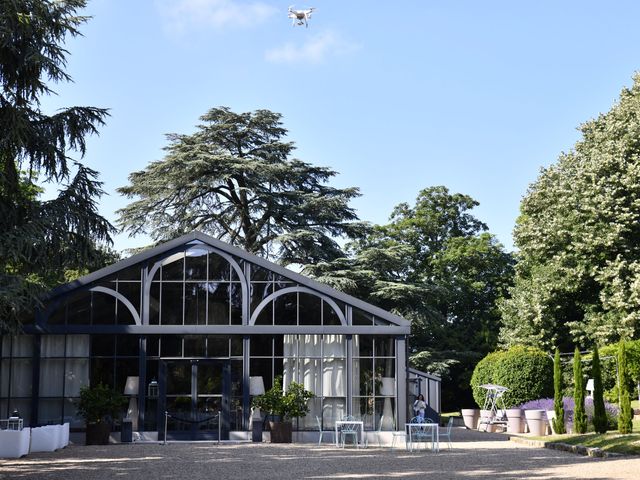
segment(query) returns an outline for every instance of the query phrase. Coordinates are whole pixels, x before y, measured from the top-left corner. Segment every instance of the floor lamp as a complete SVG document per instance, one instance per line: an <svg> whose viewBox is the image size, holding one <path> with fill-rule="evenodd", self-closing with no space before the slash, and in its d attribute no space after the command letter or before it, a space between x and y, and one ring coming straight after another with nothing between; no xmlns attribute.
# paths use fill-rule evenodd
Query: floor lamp
<svg viewBox="0 0 640 480"><path fill-rule="evenodd" d="M259 408L255 407L252 410L251 422L252 438L252 442L262 442L262 423L261 412ZM250 377L249 392L251 397L262 395L265 393L264 381L262 376Z"/></svg>
<svg viewBox="0 0 640 480"><path fill-rule="evenodd" d="M133 431L138 431L138 410L137 397L139 390L139 376L127 376L124 392L124 396L125 395L130 397L129 404L126 417L132 420L132 425Z"/></svg>

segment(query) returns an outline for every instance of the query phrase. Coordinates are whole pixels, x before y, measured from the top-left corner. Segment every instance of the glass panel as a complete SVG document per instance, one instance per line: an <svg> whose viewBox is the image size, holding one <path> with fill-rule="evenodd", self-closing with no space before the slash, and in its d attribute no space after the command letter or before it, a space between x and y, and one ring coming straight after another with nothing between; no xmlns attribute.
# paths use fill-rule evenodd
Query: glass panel
<svg viewBox="0 0 640 480"><path fill-rule="evenodd" d="M137 281L141 281L141 265L137 264L139 265L134 265L118 272L117 275L118 280Z"/></svg>
<svg viewBox="0 0 640 480"><path fill-rule="evenodd" d="M230 361L231 379L231 395L234 397L241 397L243 393L243 363L240 359L240 361Z"/></svg>
<svg viewBox="0 0 640 480"><path fill-rule="evenodd" d="M252 357L259 356L263 356L272 357L272 337L268 335L252 335L250 338L250 354Z"/></svg>
<svg viewBox="0 0 640 480"><path fill-rule="evenodd" d="M179 336L169 335L161 337L161 356L166 357L182 357L182 338Z"/></svg>
<svg viewBox="0 0 640 480"><path fill-rule="evenodd" d="M395 337L375 337L375 352L376 356L381 357L395 357Z"/></svg>
<svg viewBox="0 0 640 480"><path fill-rule="evenodd" d="M341 325L340 319L338 315L333 308L333 307L323 300L322 302L323 316L323 325Z"/></svg>
<svg viewBox="0 0 640 480"><path fill-rule="evenodd" d="M111 325L115 323L116 309L116 300L114 296L99 292L92 292L92 318L93 324L104 325ZM88 313L84 314L80 314L77 310L75 313L70 304L69 309L69 315L68 320L69 324L76 323L86 323L79 320L80 316L83 315L88 318ZM77 320L72 320L73 317Z"/></svg>
<svg viewBox="0 0 640 480"><path fill-rule="evenodd" d="M19 336L13 337L12 356L13 358L20 357L33 357L33 336L29 335L21 335Z"/></svg>
<svg viewBox="0 0 640 480"><path fill-rule="evenodd" d="M375 366L376 376L381 382L376 381L376 395L390 396L395 395L396 388L395 381L395 360L391 358L381 359L375 358Z"/></svg>
<svg viewBox="0 0 640 480"><path fill-rule="evenodd" d="M286 282L289 280L284 277L269 270L251 263L251 282L255 281L270 282L274 281L281 282Z"/></svg>
<svg viewBox="0 0 640 480"><path fill-rule="evenodd" d="M397 424L395 412L396 412L396 398L377 398L375 402L375 416L378 424L380 418L383 414L384 418L382 424L382 430L389 431L395 429Z"/></svg>
<svg viewBox="0 0 640 480"><path fill-rule="evenodd" d="M57 398L55 399L40 399L38 403L38 409L39 423L47 425L52 424L58 424L61 422L63 414L63 398Z"/></svg>
<svg viewBox="0 0 640 480"><path fill-rule="evenodd" d="M277 297L274 302L274 325L297 325L297 292L291 292Z"/></svg>
<svg viewBox="0 0 640 480"><path fill-rule="evenodd" d="M89 335L66 335L66 357L89 357L89 351L90 339Z"/></svg>
<svg viewBox="0 0 640 480"><path fill-rule="evenodd" d="M98 384L103 384L109 387L113 387L114 383L114 369L115 363L113 359L91 358L91 373L90 378L92 387Z"/></svg>
<svg viewBox="0 0 640 480"><path fill-rule="evenodd" d="M183 324L183 320L182 316L183 312L183 283L162 283L161 321L161 324L166 325L179 325Z"/></svg>
<svg viewBox="0 0 640 480"><path fill-rule="evenodd" d="M272 293L273 289L271 283L254 283L252 282L250 287L251 305L251 314L256 310L258 306L266 297Z"/></svg>
<svg viewBox="0 0 640 480"><path fill-rule="evenodd" d="M240 283L231 283L229 286L230 291L231 323L233 325L238 325L242 324L242 289Z"/></svg>
<svg viewBox="0 0 640 480"><path fill-rule="evenodd" d="M229 357L229 337L225 336L208 336L207 351L209 357Z"/></svg>
<svg viewBox="0 0 640 480"><path fill-rule="evenodd" d="M312 398L308 403L310 411L306 416L299 419L299 429L306 430L317 430L318 427L316 417L322 418L322 398ZM325 430L329 430L326 427Z"/></svg>
<svg viewBox="0 0 640 480"><path fill-rule="evenodd" d="M232 397L230 404L230 430L242 430L243 414L243 406L242 408L243 400L241 397Z"/></svg>
<svg viewBox="0 0 640 480"><path fill-rule="evenodd" d="M122 393L124 392L127 376L138 376L139 366L139 362L138 357L134 359L116 359L116 363L115 378L114 388L117 392Z"/></svg>
<svg viewBox="0 0 640 480"><path fill-rule="evenodd" d="M66 308L66 304L64 302L59 306L51 313L46 321L46 323L53 325L61 325L65 323Z"/></svg>
<svg viewBox="0 0 640 480"><path fill-rule="evenodd" d="M9 377L9 373L10 365L11 360L7 359L0 362L0 398L8 398ZM5 418L2 411L0 411L0 418Z"/></svg>
<svg viewBox="0 0 640 480"><path fill-rule="evenodd" d="M191 363L187 362L172 362L167 365L167 378L166 391L167 395L191 395L191 372L192 370Z"/></svg>
<svg viewBox="0 0 640 480"><path fill-rule="evenodd" d="M222 395L222 369L220 363L200 362L197 367L198 395L211 395L215 394Z"/></svg>
<svg viewBox="0 0 640 480"><path fill-rule="evenodd" d="M316 296L306 293L299 293L299 321L300 325L321 325L322 305L322 299Z"/></svg>
<svg viewBox="0 0 640 480"><path fill-rule="evenodd" d="M32 388L32 359L13 359L10 384L11 394L12 397L26 397L31 396Z"/></svg>
<svg viewBox="0 0 640 480"><path fill-rule="evenodd" d="M369 357L373 357L373 336L361 335L353 335L353 356Z"/></svg>
<svg viewBox="0 0 640 480"><path fill-rule="evenodd" d="M67 303L67 311L68 309L67 320L68 324L83 324L85 325L90 324L90 318L91 296L89 292L82 292L74 295Z"/></svg>
<svg viewBox="0 0 640 480"><path fill-rule="evenodd" d="M153 325L159 325L160 305L160 282L153 282L150 288L149 314L149 323Z"/></svg>
<svg viewBox="0 0 640 480"><path fill-rule="evenodd" d="M183 257L162 266L162 281L182 281L184 272L184 257Z"/></svg>
<svg viewBox="0 0 640 480"><path fill-rule="evenodd" d="M324 398L323 402L322 413L323 427L331 429L335 428L335 421L341 419L347 413L346 404L346 398Z"/></svg>
<svg viewBox="0 0 640 480"><path fill-rule="evenodd" d="M85 426L84 420L77 412L77 398L64 398L64 422L70 422L70 428L81 428Z"/></svg>
<svg viewBox="0 0 640 480"><path fill-rule="evenodd" d="M272 338L274 339L273 345L274 351L274 356L279 357L279 356L283 356L284 352L284 335L276 335Z"/></svg>
<svg viewBox="0 0 640 480"><path fill-rule="evenodd" d="M76 358L78 359L67 359L65 367L65 396L72 397L78 397L80 394L80 388L89 385L89 359Z"/></svg>
<svg viewBox="0 0 640 480"><path fill-rule="evenodd" d="M391 323L386 320L383 319L376 316L373 317L374 323L374 325L379 326L388 326L392 325Z"/></svg>
<svg viewBox="0 0 640 480"><path fill-rule="evenodd" d="M354 360L354 378L359 379L359 383L354 381L353 390L353 396L373 397L374 393L374 382L380 382L379 378L374 379L373 372L373 359L360 359L358 360Z"/></svg>
<svg viewBox="0 0 640 480"><path fill-rule="evenodd" d="M43 335L41 338L41 357L65 357L65 335Z"/></svg>
<svg viewBox="0 0 640 480"><path fill-rule="evenodd" d="M115 353L115 335L91 335L91 356L113 356Z"/></svg>
<svg viewBox="0 0 640 480"><path fill-rule="evenodd" d="M231 356L242 356L243 354L243 338L240 336L231 336Z"/></svg>
<svg viewBox="0 0 640 480"><path fill-rule="evenodd" d="M186 252L185 267L185 280L199 280L206 281L207 277L207 250L202 248L193 248Z"/></svg>
<svg viewBox="0 0 640 480"><path fill-rule="evenodd" d="M146 352L148 357L158 357L160 354L160 336L155 336L149 335L151 336L147 336L146 345Z"/></svg>
<svg viewBox="0 0 640 480"><path fill-rule="evenodd" d="M374 397L354 397L352 405L352 415L359 419L363 421L365 430L373 430L374 420L374 406L375 402Z"/></svg>
<svg viewBox="0 0 640 480"><path fill-rule="evenodd" d="M205 341L205 336L188 335L184 337L184 357L202 357L206 356Z"/></svg>
<svg viewBox="0 0 640 480"><path fill-rule="evenodd" d="M6 358L10 357L11 351L11 337L7 335L5 335L1 337L0 354L2 358Z"/></svg>
<svg viewBox="0 0 640 480"><path fill-rule="evenodd" d="M139 356L139 339L138 335L118 335L117 338L117 347L116 351L118 356Z"/></svg>
<svg viewBox="0 0 640 480"><path fill-rule="evenodd" d="M230 304L229 297L229 284L223 283L209 283L208 288L209 324L222 325L228 325L229 323Z"/></svg>
<svg viewBox="0 0 640 480"><path fill-rule="evenodd" d="M326 334L323 337L323 347L324 357L342 357L346 356L346 340L344 335Z"/></svg>
<svg viewBox="0 0 640 480"><path fill-rule="evenodd" d="M269 303L265 305L258 315L255 321L255 325L273 325L273 302L269 302Z"/></svg>
<svg viewBox="0 0 640 480"><path fill-rule="evenodd" d="M122 294L133 306L136 311L140 313L140 303L141 287L139 282L118 282L118 293Z"/></svg>
<svg viewBox="0 0 640 480"><path fill-rule="evenodd" d="M207 283L185 283L185 324L190 325L206 325L206 309L207 287Z"/></svg>
<svg viewBox="0 0 640 480"><path fill-rule="evenodd" d="M265 391L269 390L273 384L272 365L272 360L263 358L257 359L250 359L250 376L258 376L262 377L265 387Z"/></svg>
<svg viewBox="0 0 640 480"><path fill-rule="evenodd" d="M325 359L323 363L323 378L322 382L323 386L323 396L327 397L336 396L346 396L346 378L345 359Z"/></svg>
<svg viewBox="0 0 640 480"><path fill-rule="evenodd" d="M373 316L357 308L352 308L352 325L373 325Z"/></svg>
<svg viewBox="0 0 640 480"><path fill-rule="evenodd" d="M220 281L230 281L230 265L227 260L220 256L212 252L209 255L209 281L217 282Z"/></svg>
<svg viewBox="0 0 640 480"><path fill-rule="evenodd" d="M64 368L64 359L41 359L40 366L39 392L40 396L51 397L57 396L61 397L63 394Z"/></svg>

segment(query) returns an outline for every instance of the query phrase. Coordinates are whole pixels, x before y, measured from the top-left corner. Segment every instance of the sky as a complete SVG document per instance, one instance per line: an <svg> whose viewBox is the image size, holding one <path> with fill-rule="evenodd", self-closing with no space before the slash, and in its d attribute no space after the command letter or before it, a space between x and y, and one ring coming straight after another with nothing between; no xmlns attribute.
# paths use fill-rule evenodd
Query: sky
<svg viewBox="0 0 640 480"><path fill-rule="evenodd" d="M374 1L314 0L296 7L316 7L308 28L292 26L286 11L292 0L90 0L84 14L94 17L81 27L83 36L68 40L68 71L75 83L54 85L57 95L44 99L41 108L50 113L61 107L80 105L110 108L110 116L98 136L90 138L84 163L99 171L107 195L100 200L100 212L115 224L118 210L130 201L116 193L132 171L142 170L149 162L162 159L167 133L193 134L201 116L213 107L226 106L237 112L267 109L281 113L297 158L340 172L331 182L336 187L359 186L362 195L352 203L362 220L385 224L395 204L414 201L421 188L444 184L451 192L467 194L481 203L473 212L508 250L513 250L512 232L523 196L542 168L550 165L579 139L578 125L610 109L640 66L640 2L575 0L555 1L432 0ZM121 233L114 238L116 250L145 246L150 240Z"/></svg>

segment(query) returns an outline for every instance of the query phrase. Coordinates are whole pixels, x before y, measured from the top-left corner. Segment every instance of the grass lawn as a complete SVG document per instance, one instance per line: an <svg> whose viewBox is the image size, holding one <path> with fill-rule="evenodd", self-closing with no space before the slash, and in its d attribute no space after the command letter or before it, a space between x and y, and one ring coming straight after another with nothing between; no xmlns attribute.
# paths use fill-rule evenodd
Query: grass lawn
<svg viewBox="0 0 640 480"><path fill-rule="evenodd" d="M603 434L590 433L579 435L558 435L539 437L527 437L547 442L558 442L567 443L573 445L580 445L588 447L596 447L606 451L618 453L640 455L640 433L636 433L625 435L620 435L617 431L613 430ZM640 432L640 420L633 420L633 432Z"/></svg>

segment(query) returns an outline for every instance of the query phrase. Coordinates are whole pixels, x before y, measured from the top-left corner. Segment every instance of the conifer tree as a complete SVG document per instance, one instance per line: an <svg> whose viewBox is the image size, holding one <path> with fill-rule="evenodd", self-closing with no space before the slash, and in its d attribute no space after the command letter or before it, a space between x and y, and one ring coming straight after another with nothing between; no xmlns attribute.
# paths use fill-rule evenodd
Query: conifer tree
<svg viewBox="0 0 640 480"><path fill-rule="evenodd" d="M593 422L594 428L597 433L606 433L607 429L607 419L604 404L602 379L600 359L597 345L594 346L592 372L594 383L593 399L594 407Z"/></svg>
<svg viewBox="0 0 640 480"><path fill-rule="evenodd" d="M618 374L619 396L619 402L620 412L618 418L618 429L620 433L625 434L632 433L633 425L632 427L633 412L631 408L629 386L626 349L625 348L625 341L620 341L618 353Z"/></svg>
<svg viewBox="0 0 640 480"><path fill-rule="evenodd" d="M561 363L560 356L560 352L558 348L556 348L554 360L554 411L555 415L553 422L554 430L556 434L563 434L566 432L564 422L563 388L562 381Z"/></svg>
<svg viewBox="0 0 640 480"><path fill-rule="evenodd" d="M587 430L587 418L585 412L585 394L583 372L582 368L581 355L577 346L575 349L573 365L574 383L574 401L575 405L573 423L574 433L584 434Z"/></svg>

